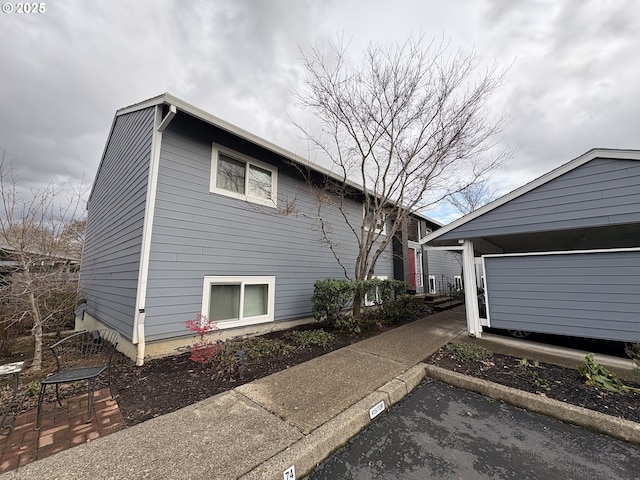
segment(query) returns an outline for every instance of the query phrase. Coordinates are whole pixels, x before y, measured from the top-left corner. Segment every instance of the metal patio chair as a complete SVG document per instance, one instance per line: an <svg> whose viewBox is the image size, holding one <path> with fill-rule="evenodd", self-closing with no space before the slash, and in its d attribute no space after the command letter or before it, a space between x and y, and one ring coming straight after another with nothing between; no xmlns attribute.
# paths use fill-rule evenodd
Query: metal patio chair
<svg viewBox="0 0 640 480"><path fill-rule="evenodd" d="M56 373L42 380L38 401L36 425L35 430L39 430L41 425L42 405L44 400L45 390L48 385L56 385L56 398L60 407L62 406L59 394L59 384L83 381L88 381L88 390L87 423L91 423L93 404L93 396L96 378L106 371L108 384L113 399L114 395L111 389L111 364L113 355L120 339L120 334L111 330L101 330L97 329L77 332L57 342L49 347L55 357L57 366Z"/></svg>

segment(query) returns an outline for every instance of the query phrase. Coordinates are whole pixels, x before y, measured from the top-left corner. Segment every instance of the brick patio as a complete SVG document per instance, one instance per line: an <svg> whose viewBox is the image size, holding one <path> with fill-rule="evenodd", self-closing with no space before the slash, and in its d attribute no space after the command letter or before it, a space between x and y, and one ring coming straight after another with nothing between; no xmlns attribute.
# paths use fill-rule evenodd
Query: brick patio
<svg viewBox="0 0 640 480"><path fill-rule="evenodd" d="M21 414L16 417L13 431L8 435L0 435L0 473L13 470L30 462L112 433L125 428L125 423L116 401L112 400L108 387L94 393L94 411L91 423L86 423L87 394L64 400L61 409L56 402L47 403L43 408L41 427L40 431L35 431L36 409Z"/></svg>

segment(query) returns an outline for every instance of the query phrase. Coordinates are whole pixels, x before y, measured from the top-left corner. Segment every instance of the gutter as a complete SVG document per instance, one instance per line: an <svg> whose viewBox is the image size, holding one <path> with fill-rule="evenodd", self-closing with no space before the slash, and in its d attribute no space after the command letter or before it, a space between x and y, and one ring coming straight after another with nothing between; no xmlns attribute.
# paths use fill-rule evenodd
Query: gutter
<svg viewBox="0 0 640 480"><path fill-rule="evenodd" d="M137 345L136 366L144 365L145 345L145 328L147 283L155 203L162 137L163 132L177 113L176 105L170 104L168 113L162 118L162 105L157 105L155 115L155 126L152 135L152 142L148 184L142 239L141 259L138 277L137 304L132 335L133 343Z"/></svg>

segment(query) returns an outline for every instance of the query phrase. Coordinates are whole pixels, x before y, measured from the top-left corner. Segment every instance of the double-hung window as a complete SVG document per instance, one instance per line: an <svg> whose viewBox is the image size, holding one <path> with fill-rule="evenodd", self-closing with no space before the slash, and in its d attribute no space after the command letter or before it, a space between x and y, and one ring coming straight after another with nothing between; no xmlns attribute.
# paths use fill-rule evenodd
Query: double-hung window
<svg viewBox="0 0 640 480"><path fill-rule="evenodd" d="M219 328L229 328L260 323L270 322L274 320L275 282L275 276L249 276L245 277L227 276L205 276L204 281L202 312L206 314L209 319L216 322Z"/></svg>
<svg viewBox="0 0 640 480"><path fill-rule="evenodd" d="M216 193L276 208L277 190L277 168L263 163L246 156L214 145L212 149L212 162L210 191Z"/></svg>
<svg viewBox="0 0 640 480"><path fill-rule="evenodd" d="M384 215L378 214L377 219L374 215L374 210L370 208L368 210L364 204L363 206L364 225L367 230L372 230L377 233L384 235L386 234L386 219Z"/></svg>

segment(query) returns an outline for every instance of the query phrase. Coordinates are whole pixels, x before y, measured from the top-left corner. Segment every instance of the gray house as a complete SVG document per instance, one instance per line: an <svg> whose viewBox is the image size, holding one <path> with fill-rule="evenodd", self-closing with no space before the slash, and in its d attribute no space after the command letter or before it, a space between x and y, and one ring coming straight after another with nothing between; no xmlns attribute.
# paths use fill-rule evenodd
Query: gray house
<svg viewBox="0 0 640 480"><path fill-rule="evenodd" d="M220 339L287 328L309 320L314 281L324 278L344 278L344 272L325 243L319 230L318 205L310 193L309 176L320 182L336 177L325 169L166 93L116 112L87 206L88 216L79 287L87 301L75 324L78 329L104 326L117 330L124 337L119 348L141 365L145 357L164 354L189 344L192 340L183 323L201 312L218 322ZM375 276L403 279L420 291L424 271L420 239L440 225L426 217L415 216L414 226L408 226L377 263ZM334 244L352 272L357 247L338 212L326 208L320 214L331 222ZM364 218L363 206L356 194L348 207L353 218ZM408 231L413 233L411 250Z"/></svg>
<svg viewBox="0 0 640 480"><path fill-rule="evenodd" d="M481 257L483 266L487 312L486 318L480 318L475 295L465 295L469 334L480 337L484 326L505 329L595 338L629 342L640 341L640 150L592 150L476 211L434 232L422 241L434 249L462 251L465 286L477 284L474 258Z"/></svg>

